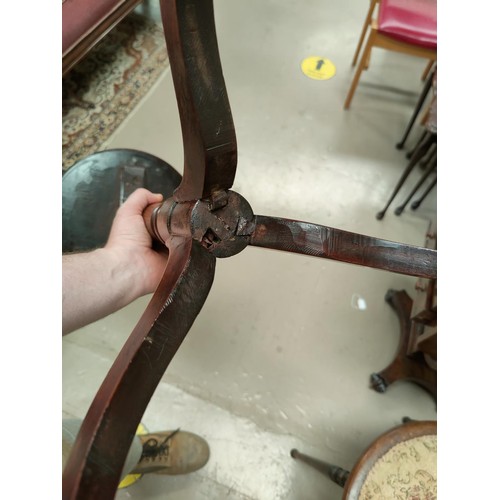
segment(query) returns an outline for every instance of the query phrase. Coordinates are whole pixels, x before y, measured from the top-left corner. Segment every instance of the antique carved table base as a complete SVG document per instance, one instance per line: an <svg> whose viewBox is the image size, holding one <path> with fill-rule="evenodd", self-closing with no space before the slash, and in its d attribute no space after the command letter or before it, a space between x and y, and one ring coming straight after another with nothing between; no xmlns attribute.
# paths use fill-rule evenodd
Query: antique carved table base
<svg viewBox="0 0 500 500"><path fill-rule="evenodd" d="M409 349L411 326L412 328L411 315L413 302L409 295L403 290L397 291L393 290L389 290L385 297L386 302L390 305L397 315L400 323L400 336L398 349L394 359L385 369L371 375L370 380L371 387L378 392L383 393L387 390L388 386L399 380L407 380L418 384L431 393L435 400L437 397L437 371L429 365L423 353L422 352L408 353Z"/></svg>
<svg viewBox="0 0 500 500"><path fill-rule="evenodd" d="M63 474L63 499L106 500L114 497L127 452L149 401L169 364L204 304L213 281L217 258L232 257L250 245L303 254L432 279L436 276L437 252L430 250L305 222L253 214L250 204L239 194L230 190L236 173L237 156L236 137L218 51L212 0L160 0L163 24L183 135L184 163L182 180L172 196L163 203L148 207L143 215L150 234L168 253L168 262L163 276L148 306L120 352L94 399L82 424ZM134 168L125 173L134 175Z"/></svg>

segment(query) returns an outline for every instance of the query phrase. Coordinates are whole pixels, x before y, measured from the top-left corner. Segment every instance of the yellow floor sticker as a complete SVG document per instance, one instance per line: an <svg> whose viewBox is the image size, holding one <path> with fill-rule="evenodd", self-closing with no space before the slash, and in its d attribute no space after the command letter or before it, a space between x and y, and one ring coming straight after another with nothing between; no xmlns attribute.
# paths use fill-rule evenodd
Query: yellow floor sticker
<svg viewBox="0 0 500 500"><path fill-rule="evenodd" d="M130 474L126 476L125 476L118 486L119 489L128 487L130 486L139 480L142 476L142 474ZM137 428L136 435L144 435L148 433L147 429L145 427L141 422Z"/></svg>
<svg viewBox="0 0 500 500"><path fill-rule="evenodd" d="M310 78L318 80L326 80L332 78L336 72L336 68L334 64L328 59L323 57L316 56L312 56L303 60L301 64L301 68L304 74Z"/></svg>

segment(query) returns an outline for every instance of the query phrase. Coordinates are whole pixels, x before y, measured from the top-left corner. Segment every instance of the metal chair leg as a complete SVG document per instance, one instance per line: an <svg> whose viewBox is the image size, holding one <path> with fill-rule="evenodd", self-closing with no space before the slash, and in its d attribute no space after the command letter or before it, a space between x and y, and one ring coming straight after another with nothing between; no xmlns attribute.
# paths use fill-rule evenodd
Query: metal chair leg
<svg viewBox="0 0 500 500"><path fill-rule="evenodd" d="M411 158L419 146L422 142L427 136L428 135L428 131L425 129L422 133L420 137L413 148L405 154L407 159L411 159Z"/></svg>
<svg viewBox="0 0 500 500"><path fill-rule="evenodd" d="M420 165L421 169L425 170L431 161L433 161L435 153L437 149L437 144L432 144L427 153L422 159L420 162L419 167Z"/></svg>
<svg viewBox="0 0 500 500"><path fill-rule="evenodd" d="M395 215L400 215L404 210L406 206L421 186L429 176L435 169L437 165L437 161L436 160L437 154L435 154L434 160L430 162L426 170L422 176L401 206L397 207L395 210Z"/></svg>
<svg viewBox="0 0 500 500"><path fill-rule="evenodd" d="M396 149L403 149L403 148L413 126L427 96L432 85L432 81L434 76L434 71L432 71L431 75L426 79L424 87L419 97L419 99L408 124L401 140L396 145Z"/></svg>
<svg viewBox="0 0 500 500"><path fill-rule="evenodd" d="M418 200L414 201L411 205L411 209L414 210L418 209L420 205L426 197L436 185L437 183L437 174L432 182L431 182L422 195Z"/></svg>
<svg viewBox="0 0 500 500"><path fill-rule="evenodd" d="M420 142L411 158L409 163L399 180L392 194L383 210L376 214L376 218L379 220L383 218L387 210L399 191L408 176L428 150L430 146L436 142L436 134L428 132L426 134Z"/></svg>

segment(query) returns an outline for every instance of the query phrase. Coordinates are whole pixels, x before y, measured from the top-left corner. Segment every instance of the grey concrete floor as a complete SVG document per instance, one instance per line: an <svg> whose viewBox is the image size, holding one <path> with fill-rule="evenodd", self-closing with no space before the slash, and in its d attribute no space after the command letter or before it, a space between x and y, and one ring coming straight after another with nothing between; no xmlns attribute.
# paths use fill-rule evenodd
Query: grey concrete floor
<svg viewBox="0 0 500 500"><path fill-rule="evenodd" d="M315 258L250 247L232 259L218 260L214 285L202 311L158 387L142 420L149 430L182 428L203 435L211 446L211 457L204 469L186 476L173 477L149 475L117 494L117 498L166 499L341 499L342 489L289 455L291 447L350 469L365 447L378 435L400 422L405 414L417 419L436 419L436 405L430 396L417 385L400 381L380 395L369 388L369 375L384 368L392 359L398 344L400 324L383 297L388 289L404 289L414 297L416 278ZM279 2L275 0L215 0L215 8L220 52L238 140L238 170L233 188L249 201L255 213L302 220L416 245L423 245L428 222L436 216L436 190L432 191L418 211L407 210L399 217L392 212L421 174L414 172L382 222L375 219L406 165L405 151L395 149L412 113L422 86L420 78L427 61L375 49L348 112L342 106L354 72L350 65L368 4L367 0L323 0ZM63 339L63 417L83 417L107 371L151 297L143 297L126 308ZM163 158L182 172L183 154L178 112L170 74L168 70L103 148L137 148ZM324 81L310 79L301 72L301 60L314 55L326 57L336 65L336 76ZM419 135L416 130L407 142L410 147ZM154 5L144 10L157 16Z"/></svg>

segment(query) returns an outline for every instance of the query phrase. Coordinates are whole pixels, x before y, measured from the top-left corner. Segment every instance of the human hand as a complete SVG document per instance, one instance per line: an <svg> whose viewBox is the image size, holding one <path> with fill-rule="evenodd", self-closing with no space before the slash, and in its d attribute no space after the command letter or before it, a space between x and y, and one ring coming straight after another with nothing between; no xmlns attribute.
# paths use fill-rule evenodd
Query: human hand
<svg viewBox="0 0 500 500"><path fill-rule="evenodd" d="M119 208L115 216L105 249L113 252L116 257L124 262L135 275L134 283L137 287L137 297L153 292L158 284L165 269L167 258L167 253L163 254L152 249L152 239L146 228L142 214L147 206L154 203L160 203L163 199L162 194L155 194L143 188L137 188Z"/></svg>

